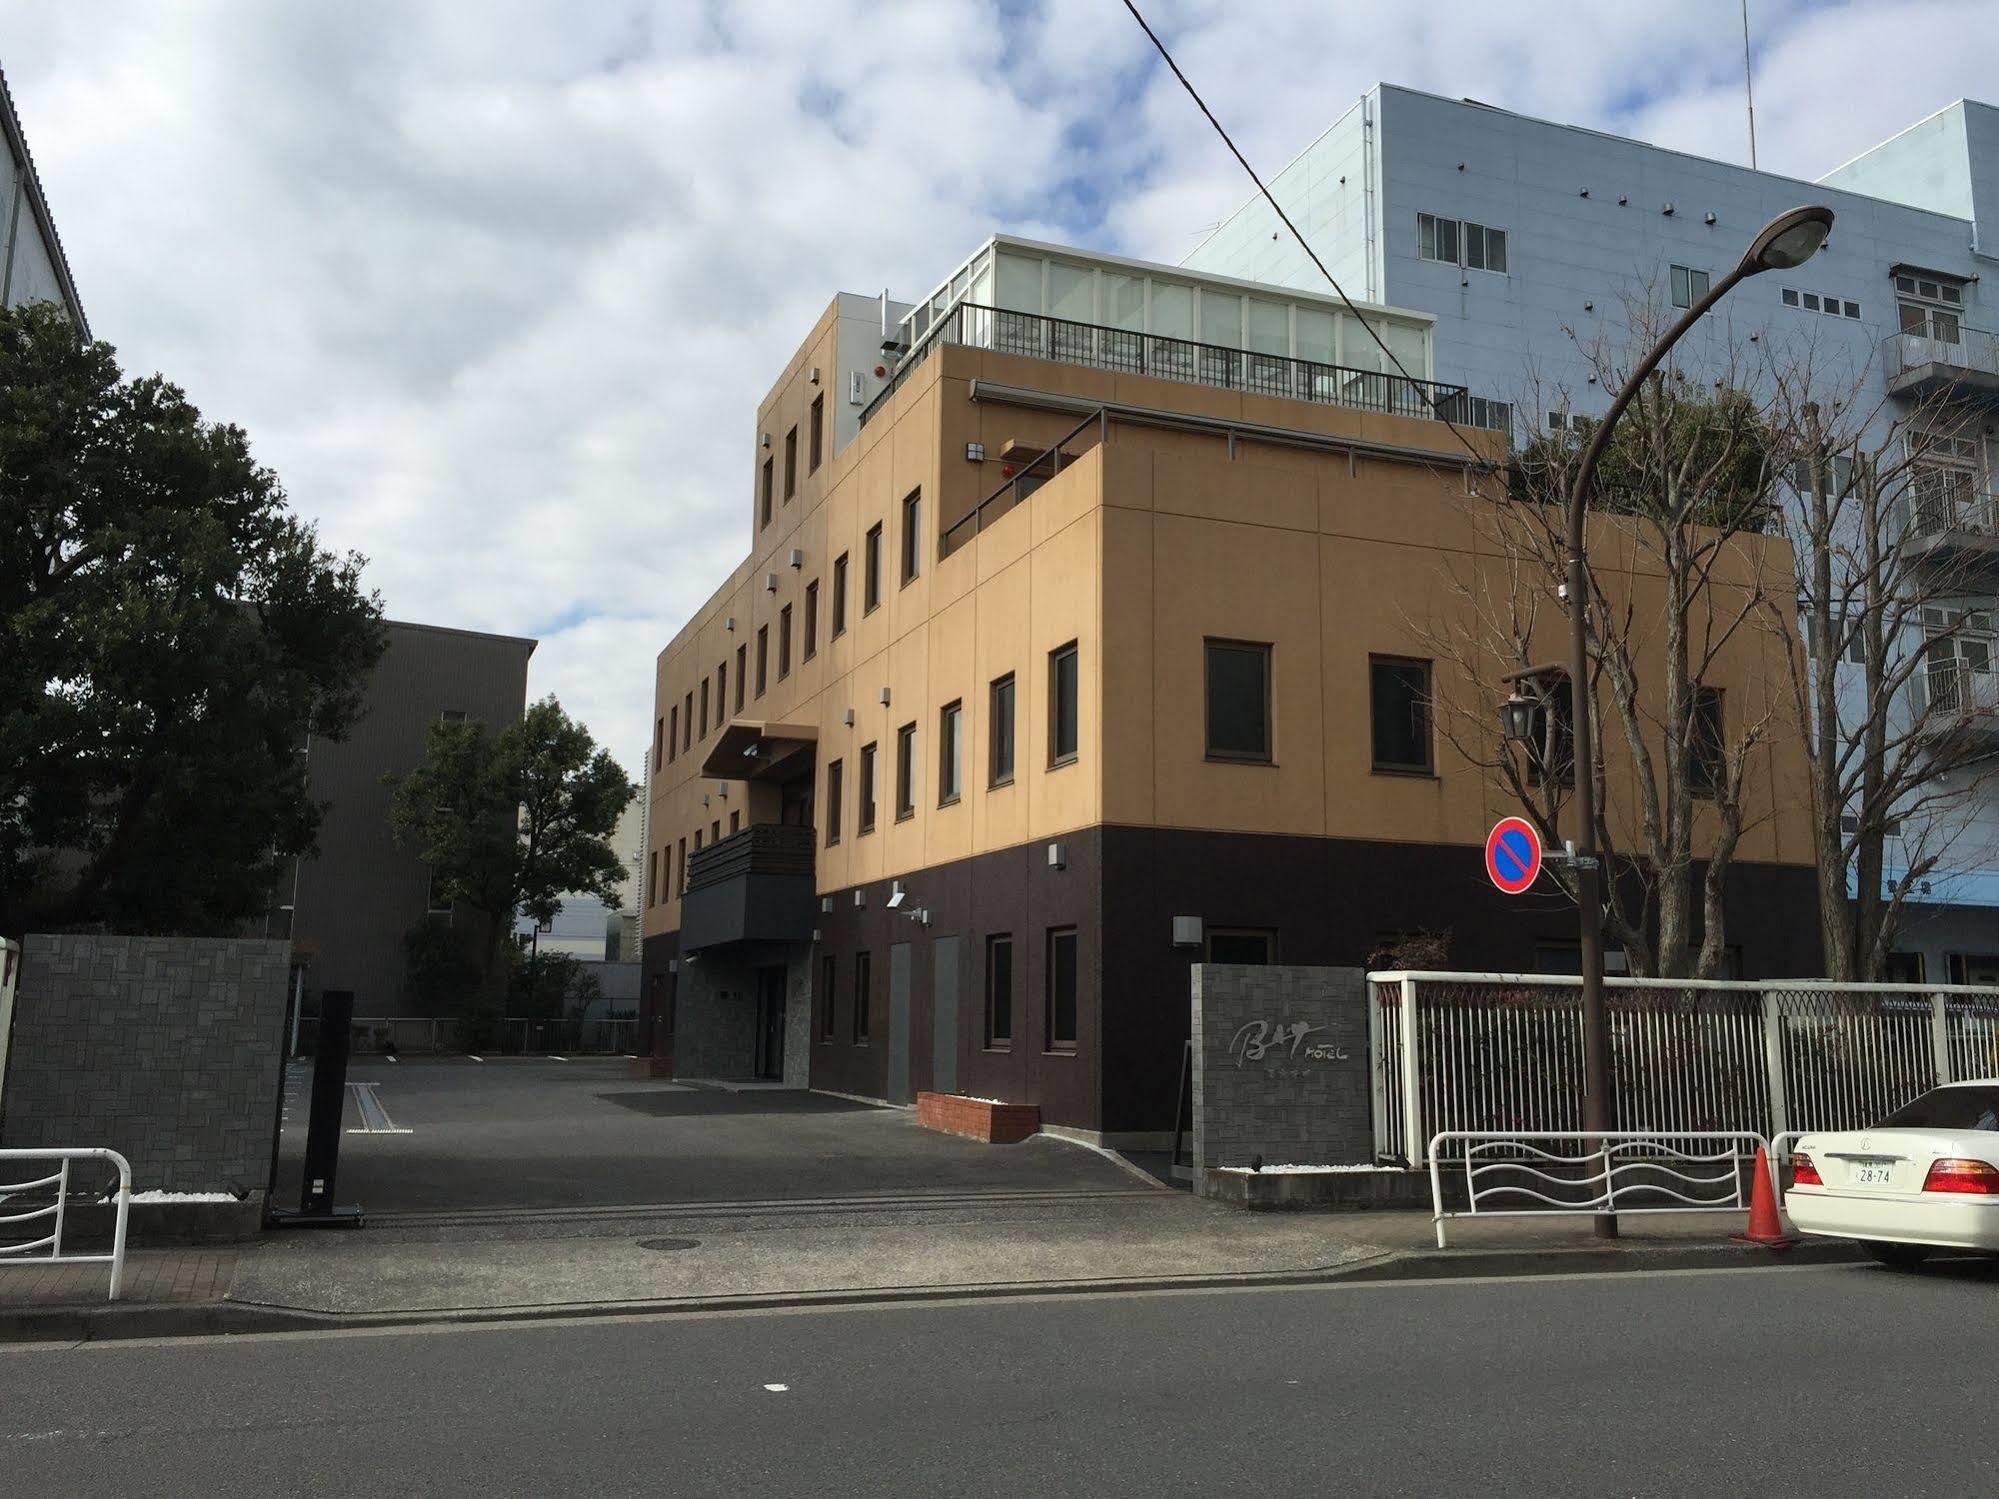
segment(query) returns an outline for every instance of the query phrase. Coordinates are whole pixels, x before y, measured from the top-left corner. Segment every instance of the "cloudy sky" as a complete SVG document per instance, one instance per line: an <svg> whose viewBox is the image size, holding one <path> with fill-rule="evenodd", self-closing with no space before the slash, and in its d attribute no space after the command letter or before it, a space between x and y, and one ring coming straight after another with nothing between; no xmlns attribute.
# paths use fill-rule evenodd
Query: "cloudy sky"
<svg viewBox="0 0 1999 1499"><path fill-rule="evenodd" d="M363 551L392 617L538 636L530 691L556 693L636 772L648 737L652 657L748 546L754 403L836 289L921 294L994 229L1175 262L1245 196L1246 184L1116 0L344 0L111 0L90 4L0 4L0 53L92 326L134 371L165 371L211 416L240 423L330 544ZM1149 17L1253 160L1273 171L1380 79L1745 161L1739 1L1143 0ZM1961 95L1999 96L1993 0L1754 0L1760 164L1809 179Z"/></svg>

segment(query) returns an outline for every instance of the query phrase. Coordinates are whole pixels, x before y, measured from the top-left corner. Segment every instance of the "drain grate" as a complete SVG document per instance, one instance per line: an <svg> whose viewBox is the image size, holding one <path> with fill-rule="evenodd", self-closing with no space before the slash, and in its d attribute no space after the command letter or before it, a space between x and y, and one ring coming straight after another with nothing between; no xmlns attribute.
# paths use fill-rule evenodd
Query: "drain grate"
<svg viewBox="0 0 1999 1499"><path fill-rule="evenodd" d="M698 1241L693 1239L668 1237L646 1239L637 1241L638 1247L648 1250L659 1251L680 1251L697 1247Z"/></svg>

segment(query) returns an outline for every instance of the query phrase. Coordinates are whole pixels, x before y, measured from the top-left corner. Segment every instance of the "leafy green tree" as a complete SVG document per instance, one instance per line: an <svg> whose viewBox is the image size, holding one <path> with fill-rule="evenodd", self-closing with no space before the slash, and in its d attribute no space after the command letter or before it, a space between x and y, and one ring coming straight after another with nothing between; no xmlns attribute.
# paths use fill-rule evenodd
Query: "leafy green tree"
<svg viewBox="0 0 1999 1499"><path fill-rule="evenodd" d="M539 953L521 949L511 969L507 1015L511 1018L580 1020L591 1006L601 998L601 985L591 966L572 954L555 952Z"/></svg>
<svg viewBox="0 0 1999 1499"><path fill-rule="evenodd" d="M550 697L531 705L522 719L493 735L469 719L432 724L423 763L406 777L396 778L390 818L396 838L431 866L438 892L486 918L486 933L480 965L483 992L492 999L503 995L508 974L503 951L517 913L545 923L553 918L565 893L593 894L614 902L626 871L609 841L635 790L620 765Z"/></svg>
<svg viewBox="0 0 1999 1499"><path fill-rule="evenodd" d="M242 429L205 420L180 389L159 376L125 380L109 344L85 340L56 307L43 303L0 312L0 933L91 924L142 932L223 932L264 911L290 860L312 850L322 810L307 794L306 738L340 738L360 711L366 682L385 645L379 599L361 588L362 557L322 550L312 526L292 513L277 477L254 460Z"/></svg>

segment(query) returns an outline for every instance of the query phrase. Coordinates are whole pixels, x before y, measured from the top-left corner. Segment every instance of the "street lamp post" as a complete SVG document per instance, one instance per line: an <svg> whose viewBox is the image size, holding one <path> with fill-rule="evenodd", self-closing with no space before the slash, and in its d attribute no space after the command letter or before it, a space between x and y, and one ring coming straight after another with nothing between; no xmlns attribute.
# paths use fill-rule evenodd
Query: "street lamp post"
<svg viewBox="0 0 1999 1499"><path fill-rule="evenodd" d="M1600 877L1597 853L1592 721L1587 652L1585 518L1590 481L1615 426L1643 384L1680 338L1742 280L1765 271L1800 266L1821 248L1834 220L1830 208L1806 205L1777 216L1759 232L1739 262L1681 316L1637 365L1595 428L1575 472L1567 500L1567 569L1565 590L1570 616L1569 674L1577 820L1574 865L1580 921L1582 1011L1584 1036L1584 1129L1600 1132L1609 1129L1609 1037L1603 990ZM1594 1218L1597 1238L1616 1238L1618 1225L1613 1213Z"/></svg>

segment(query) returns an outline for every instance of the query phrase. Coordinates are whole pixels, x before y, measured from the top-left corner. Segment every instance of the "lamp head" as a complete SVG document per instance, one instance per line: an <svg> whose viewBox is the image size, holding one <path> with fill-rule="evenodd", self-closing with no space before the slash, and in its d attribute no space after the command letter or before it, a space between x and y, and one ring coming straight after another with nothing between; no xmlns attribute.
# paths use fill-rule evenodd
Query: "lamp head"
<svg viewBox="0 0 1999 1499"><path fill-rule="evenodd" d="M1742 274L1749 275L1769 270L1788 270L1803 264L1821 249L1835 220L1832 210L1822 205L1806 205L1783 213L1764 226L1743 255Z"/></svg>
<svg viewBox="0 0 1999 1499"><path fill-rule="evenodd" d="M1500 705L1499 712L1505 738L1512 742L1529 743L1534 739L1534 714L1538 705L1535 699L1523 696L1516 690Z"/></svg>

